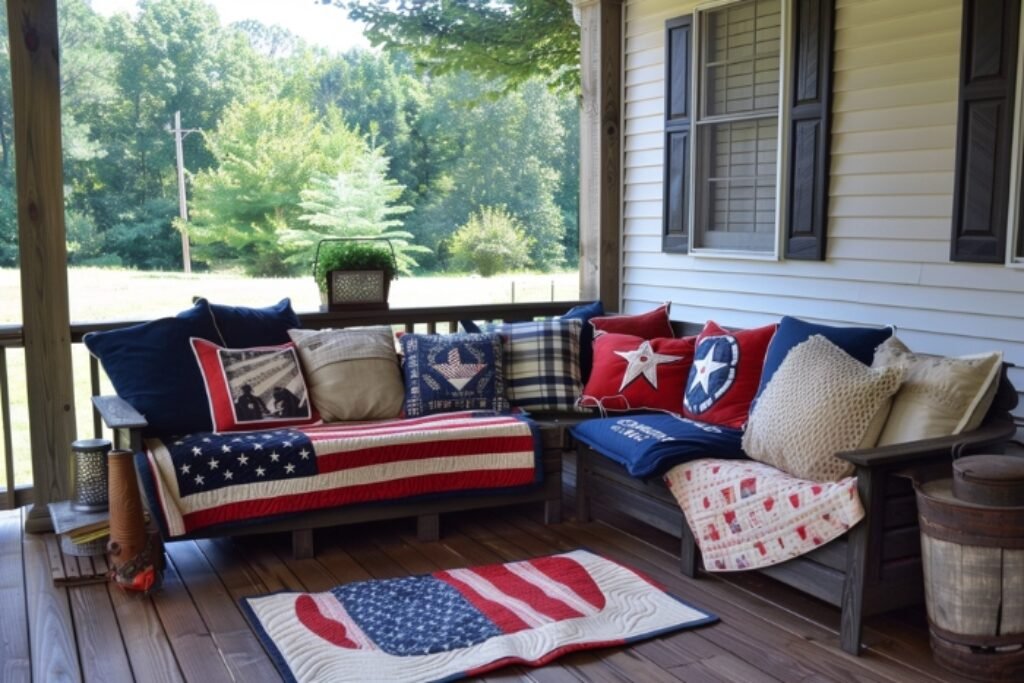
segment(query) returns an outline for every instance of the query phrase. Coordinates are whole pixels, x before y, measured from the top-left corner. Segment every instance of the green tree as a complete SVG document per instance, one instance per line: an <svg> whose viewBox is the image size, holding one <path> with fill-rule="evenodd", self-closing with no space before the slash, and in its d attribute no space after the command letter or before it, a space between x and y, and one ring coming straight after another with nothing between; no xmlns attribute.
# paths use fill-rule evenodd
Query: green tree
<svg viewBox="0 0 1024 683"><path fill-rule="evenodd" d="M314 106L322 112L331 107L339 107L346 122L353 126L369 140L371 145L382 147L391 159L391 175L414 194L418 193L426 178L427 161L423 142L413 136L414 124L421 108L424 95L423 86L403 64L395 62L387 52L378 54L366 50L354 49L337 58L322 61L314 78Z"/></svg>
<svg viewBox="0 0 1024 683"><path fill-rule="evenodd" d="M566 222L556 202L561 177L560 166L564 160L566 132L558 115L559 104L565 101L554 95L536 80L497 99L481 99L488 85L466 72L433 80L429 108L419 120L420 135L429 142L429 156L438 165L419 209L405 224L419 242L434 249L482 206L504 206L522 225L532 239L531 266L546 271L564 263Z"/></svg>
<svg viewBox="0 0 1024 683"><path fill-rule="evenodd" d="M345 8L350 19L366 23L366 34L375 46L382 46L385 50L406 52L413 56L417 64L436 74L467 71L501 85L506 93L536 77L564 92L577 92L579 84L579 29L574 20L570 3L565 0L377 0L320 0Z"/></svg>
<svg viewBox="0 0 1024 683"><path fill-rule="evenodd" d="M144 267L132 245L140 242L163 251L143 258L148 267L180 267L180 245L172 223L177 213L174 139L166 128L180 109L185 127L212 130L230 102L263 91L268 62L254 51L239 32L222 28L213 7L202 0L140 0L136 19L120 13L87 32L96 36L109 63L102 80L113 90L112 96L74 106L77 121L87 123L91 139L102 146L103 154L87 165L88 172L76 174L74 180L81 199L74 201L74 209L90 215L111 250L115 244L130 251L118 253L126 264ZM189 135L184 141L186 165L194 171L212 166L215 162L201 135ZM82 100L84 87L69 95L72 103ZM137 233L143 226L150 232L143 237Z"/></svg>
<svg viewBox="0 0 1024 683"><path fill-rule="evenodd" d="M409 206L396 204L405 189L398 183L387 177L388 159L375 147L353 163L339 170L333 177L322 173L313 176L308 187L302 191L300 206L306 213L299 216L308 228L288 230L282 234L283 240L299 252L291 260L306 263L310 260L320 239L340 237L372 237L389 239L394 250L399 271L409 275L418 264L413 253L430 253L428 248L410 243L413 235L401 229L403 222L400 217L413 209Z"/></svg>
<svg viewBox="0 0 1024 683"><path fill-rule="evenodd" d="M464 270L474 270L484 277L489 277L498 273L521 269L529 263L531 241L520 223L502 207L482 207L479 211L470 216L469 220L453 234L450 248L457 267Z"/></svg>
<svg viewBox="0 0 1024 683"><path fill-rule="evenodd" d="M205 136L211 152L217 163L215 168L201 172L195 176L190 234L197 245L224 245L235 260L252 275L280 275L295 272L295 256L299 248L280 238L299 224L301 192L316 174L334 175L343 168L349 168L365 154L365 144L358 134L346 127L335 109L320 121L308 106L295 101L260 98L232 105L217 128ZM204 254L224 256L225 252L221 250ZM196 255L204 257L200 248Z"/></svg>

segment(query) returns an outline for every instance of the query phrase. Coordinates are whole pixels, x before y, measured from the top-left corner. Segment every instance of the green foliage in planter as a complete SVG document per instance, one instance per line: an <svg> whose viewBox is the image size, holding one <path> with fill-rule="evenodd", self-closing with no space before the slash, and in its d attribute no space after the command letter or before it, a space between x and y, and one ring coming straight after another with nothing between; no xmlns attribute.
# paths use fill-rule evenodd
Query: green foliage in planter
<svg viewBox="0 0 1024 683"><path fill-rule="evenodd" d="M396 264L389 248L370 242L334 242L324 244L320 250L314 274L318 286L323 294L327 292L327 274L333 270L383 270L388 281L396 277Z"/></svg>

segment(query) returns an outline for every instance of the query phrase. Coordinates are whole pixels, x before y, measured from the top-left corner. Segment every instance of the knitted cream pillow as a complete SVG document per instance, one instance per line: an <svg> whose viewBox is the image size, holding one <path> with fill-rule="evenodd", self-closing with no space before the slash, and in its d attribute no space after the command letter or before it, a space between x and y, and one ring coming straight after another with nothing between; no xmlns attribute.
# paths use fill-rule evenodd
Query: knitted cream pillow
<svg viewBox="0 0 1024 683"><path fill-rule="evenodd" d="M892 396L899 387L903 372L899 367L876 369L869 368L820 335L814 335L791 350L759 398L747 424L742 443L747 455L796 477L818 481L835 481L853 473L853 465L834 456L837 452L874 446L888 412Z"/></svg>
<svg viewBox="0 0 1024 683"><path fill-rule="evenodd" d="M1002 365L1002 353L996 352L955 358L914 354L899 339L892 337L878 347L872 367L900 366L905 370L904 382L894 399L892 408L879 440L878 445L888 445L935 437L949 436L974 429L980 425L994 398Z"/></svg>

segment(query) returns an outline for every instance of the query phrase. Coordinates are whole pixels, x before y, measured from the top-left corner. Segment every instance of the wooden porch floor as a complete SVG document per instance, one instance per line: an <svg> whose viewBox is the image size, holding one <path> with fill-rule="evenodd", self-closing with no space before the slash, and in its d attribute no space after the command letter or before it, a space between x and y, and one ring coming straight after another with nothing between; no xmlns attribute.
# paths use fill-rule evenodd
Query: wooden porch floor
<svg viewBox="0 0 1024 683"><path fill-rule="evenodd" d="M0 681L138 681L243 682L278 681L279 675L237 607L238 598L286 589L320 591L348 581L423 573L437 569L521 559L583 546L644 571L680 597L721 617L716 625L665 636L632 646L571 654L541 669L509 668L485 676L487 681L577 682L775 681L924 682L961 680L931 662L922 608L872 618L864 636L870 649L857 659L838 649L838 611L766 578L742 575L686 579L676 569L677 560L664 549L676 545L669 537L637 529L633 536L602 523L542 525L539 510L523 508L444 518L441 542L418 543L411 519L318 531L316 559L292 560L286 535L179 542L167 546L169 562L162 591L149 598L138 598L102 584L64 589L52 585L44 537L23 534L20 511L0 512Z"/></svg>

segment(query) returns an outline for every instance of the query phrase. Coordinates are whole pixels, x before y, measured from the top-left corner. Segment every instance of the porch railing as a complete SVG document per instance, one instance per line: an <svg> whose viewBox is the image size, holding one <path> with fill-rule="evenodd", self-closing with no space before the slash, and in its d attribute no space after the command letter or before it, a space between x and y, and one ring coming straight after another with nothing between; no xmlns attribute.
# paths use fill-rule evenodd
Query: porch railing
<svg viewBox="0 0 1024 683"><path fill-rule="evenodd" d="M517 321L559 316L580 301L567 301L444 307L404 308L379 311L357 311L300 313L299 317L304 327L315 329L369 325L389 325L410 332L445 333L456 331L460 320ZM0 492L0 509L8 509L30 503L32 499L31 486L15 487L13 431L10 407L11 403L8 358L7 349L18 349L24 346L22 325L0 325L0 425L3 431L3 457L5 477L4 485ZM84 336L90 332L110 330L139 323L143 321L75 322L71 324L71 339L73 345L81 344ZM94 396L101 394L101 367L96 358L89 356L90 394ZM92 437L104 438L105 429L98 413L90 404L88 409L92 414Z"/></svg>

